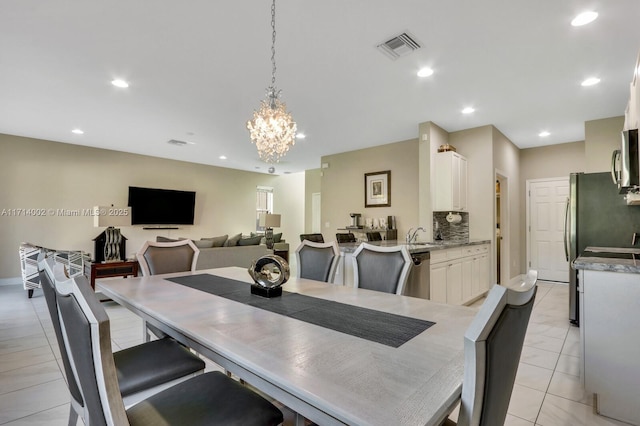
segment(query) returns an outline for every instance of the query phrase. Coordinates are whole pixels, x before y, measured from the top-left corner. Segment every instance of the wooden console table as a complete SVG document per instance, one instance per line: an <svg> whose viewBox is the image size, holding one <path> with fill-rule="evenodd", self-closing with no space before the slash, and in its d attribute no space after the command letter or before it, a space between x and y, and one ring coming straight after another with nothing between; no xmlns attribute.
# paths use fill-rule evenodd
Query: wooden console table
<svg viewBox="0 0 640 426"><path fill-rule="evenodd" d="M95 291L95 281L97 278L118 277L126 277L130 276L134 277L138 275L139 266L137 260L125 260L127 261L107 262L101 262L91 263L91 269L90 282L91 286Z"/></svg>

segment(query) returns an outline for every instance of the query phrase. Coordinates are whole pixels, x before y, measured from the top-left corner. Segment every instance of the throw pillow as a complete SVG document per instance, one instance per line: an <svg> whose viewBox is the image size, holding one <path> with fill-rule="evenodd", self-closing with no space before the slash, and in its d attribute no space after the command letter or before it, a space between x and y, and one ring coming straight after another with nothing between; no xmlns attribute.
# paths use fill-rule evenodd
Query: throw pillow
<svg viewBox="0 0 640 426"><path fill-rule="evenodd" d="M262 237L259 234L258 236L246 238L243 238L238 241L238 245L241 246L255 245L259 245Z"/></svg>
<svg viewBox="0 0 640 426"><path fill-rule="evenodd" d="M173 242L180 241L177 239L173 239L162 236L157 236L156 238L156 242Z"/></svg>
<svg viewBox="0 0 640 426"><path fill-rule="evenodd" d="M203 239L199 240L192 240L192 241L198 249L204 248L210 248L214 247L214 242L211 240L206 239Z"/></svg>
<svg viewBox="0 0 640 426"><path fill-rule="evenodd" d="M213 241L213 243L212 247L223 247L228 239L228 235L224 235L216 237L212 237L202 238L202 240L208 240Z"/></svg>
<svg viewBox="0 0 640 426"><path fill-rule="evenodd" d="M282 233L276 233L278 234L273 234L273 237L274 243L278 243L281 242L282 237Z"/></svg>
<svg viewBox="0 0 640 426"><path fill-rule="evenodd" d="M233 236L228 238L226 242L224 244L225 247L234 246L238 245L238 241L241 239L242 235L240 232L239 234L233 235Z"/></svg>

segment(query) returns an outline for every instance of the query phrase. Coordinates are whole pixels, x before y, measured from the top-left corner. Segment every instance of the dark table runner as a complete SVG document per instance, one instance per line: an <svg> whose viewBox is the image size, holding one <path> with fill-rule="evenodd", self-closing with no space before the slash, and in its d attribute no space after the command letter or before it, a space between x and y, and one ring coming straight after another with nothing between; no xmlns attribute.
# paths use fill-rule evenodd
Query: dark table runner
<svg viewBox="0 0 640 426"><path fill-rule="evenodd" d="M201 274L170 278L169 281L245 304L283 315L340 332L397 348L430 327L434 322L407 317L294 293L284 292L282 296L273 298L265 298L250 293L250 284L244 282L208 274Z"/></svg>

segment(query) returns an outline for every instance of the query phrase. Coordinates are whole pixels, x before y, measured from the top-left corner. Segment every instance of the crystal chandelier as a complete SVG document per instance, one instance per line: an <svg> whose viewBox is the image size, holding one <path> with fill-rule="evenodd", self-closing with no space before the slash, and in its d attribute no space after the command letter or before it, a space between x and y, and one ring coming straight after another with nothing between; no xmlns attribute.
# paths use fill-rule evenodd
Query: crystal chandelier
<svg viewBox="0 0 640 426"><path fill-rule="evenodd" d="M275 0L273 0L271 9L272 43L271 53L272 71L271 85L266 90L266 99L262 100L259 108L253 115L253 119L246 122L252 142L256 144L260 158L267 163L278 162L295 143L297 127L290 113L286 111L286 104L280 100L281 90L277 89L275 82L276 78L275 47L276 34L275 25Z"/></svg>

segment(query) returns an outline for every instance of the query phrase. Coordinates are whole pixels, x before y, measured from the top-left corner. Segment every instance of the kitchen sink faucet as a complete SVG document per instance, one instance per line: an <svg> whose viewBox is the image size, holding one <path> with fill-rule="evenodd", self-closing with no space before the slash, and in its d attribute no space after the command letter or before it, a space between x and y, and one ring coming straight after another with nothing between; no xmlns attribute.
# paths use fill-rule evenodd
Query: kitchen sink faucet
<svg viewBox="0 0 640 426"><path fill-rule="evenodd" d="M413 228L410 228L406 236L406 242L407 244L411 244L416 241L417 236L417 232L420 231L426 232L426 231L423 227L419 227L414 230Z"/></svg>

